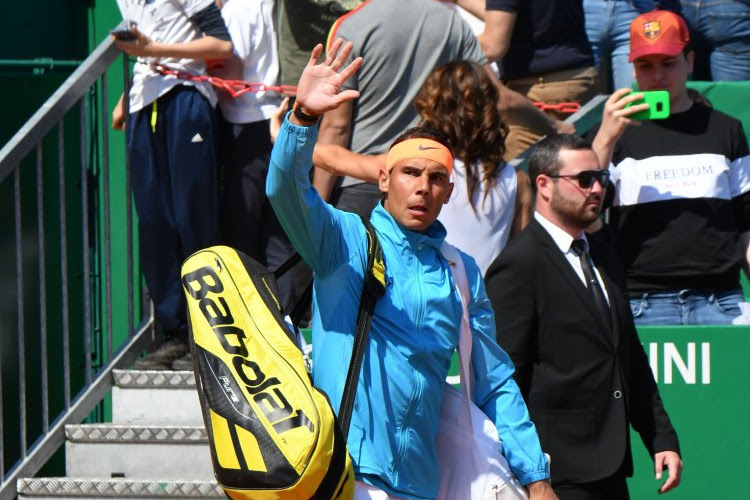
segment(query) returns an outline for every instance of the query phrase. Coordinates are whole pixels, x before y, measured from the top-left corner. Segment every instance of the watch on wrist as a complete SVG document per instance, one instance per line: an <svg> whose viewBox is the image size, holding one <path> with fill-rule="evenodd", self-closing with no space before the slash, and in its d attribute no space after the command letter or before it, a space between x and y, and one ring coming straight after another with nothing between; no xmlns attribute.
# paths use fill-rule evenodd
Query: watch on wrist
<svg viewBox="0 0 750 500"><path fill-rule="evenodd" d="M295 102L293 109L293 113L296 118L303 122L312 124L317 123L321 116L316 116L305 113L302 109L298 102Z"/></svg>

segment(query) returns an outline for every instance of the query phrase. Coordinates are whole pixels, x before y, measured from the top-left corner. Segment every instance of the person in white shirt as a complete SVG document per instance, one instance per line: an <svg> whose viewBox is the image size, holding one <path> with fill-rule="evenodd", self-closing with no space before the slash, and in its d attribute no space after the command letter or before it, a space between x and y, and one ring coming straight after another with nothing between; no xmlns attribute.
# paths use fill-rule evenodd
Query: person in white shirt
<svg viewBox="0 0 750 500"><path fill-rule="evenodd" d="M295 251L281 227L265 195L265 185L272 146L269 130L269 119L278 107L282 95L274 91L247 92L235 97L224 91L219 91L219 127L221 140L220 161L222 172L222 191L220 207L220 223L223 243L241 251L271 269L278 267ZM275 0L217 0L234 45L234 54L219 68L210 70L211 75L230 80L276 85L279 78L279 61L274 16ZM297 295L292 274L286 273L279 282L282 303L289 308ZM308 276L298 279L303 282L310 281Z"/></svg>
<svg viewBox="0 0 750 500"><path fill-rule="evenodd" d="M182 358L184 366L192 366L187 339L187 314L179 272L182 261L197 250L218 243L218 196L219 190L215 112L216 96L209 83L184 80L160 71L159 66L200 76L205 74L204 59L224 59L232 54L232 42L214 0L154 0L149 2L118 0L118 5L130 33L115 39L116 46L128 55L137 56L129 98L129 115L125 116L122 98L113 113L113 128L126 128L135 205L139 216L140 244L143 250L140 262L155 309L156 318L165 339L158 349L133 365L137 369L162 370L174 369L173 363Z"/></svg>

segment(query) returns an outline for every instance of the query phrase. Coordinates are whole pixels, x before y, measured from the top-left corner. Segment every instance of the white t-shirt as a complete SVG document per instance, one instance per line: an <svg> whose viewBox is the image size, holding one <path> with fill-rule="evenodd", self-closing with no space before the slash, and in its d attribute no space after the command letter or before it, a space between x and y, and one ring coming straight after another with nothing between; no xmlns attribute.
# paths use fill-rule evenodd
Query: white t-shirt
<svg viewBox="0 0 750 500"><path fill-rule="evenodd" d="M127 26L134 22L140 31L153 40L163 43L184 43L203 37L202 32L188 18L209 6L214 0L117 0L118 7ZM150 65L155 62L173 69L199 75L205 74L205 63L201 60L174 58L145 58L139 57L134 67L133 82L130 93L129 112L138 111L169 91L174 86L180 84L193 85L215 106L216 96L209 83L180 80L173 76L164 76L153 69Z"/></svg>
<svg viewBox="0 0 750 500"><path fill-rule="evenodd" d="M252 83L277 84L279 75L279 65L277 45L273 19L274 0L227 0L221 11L234 45L234 53L243 63L243 80ZM235 98L224 92L218 93L222 114L227 121L238 124L252 123L270 118L279 105L281 99L276 92L247 92Z"/></svg>
<svg viewBox="0 0 750 500"><path fill-rule="evenodd" d="M466 180L466 170L462 161L455 158L451 180L454 184L454 190L448 203L444 205L438 218L447 229L446 241L459 248L475 259L483 274L508 242L514 216L517 188L517 179L514 167L507 165L497 174L496 184L484 199L485 186L479 181L473 195L474 211L468 199Z"/></svg>

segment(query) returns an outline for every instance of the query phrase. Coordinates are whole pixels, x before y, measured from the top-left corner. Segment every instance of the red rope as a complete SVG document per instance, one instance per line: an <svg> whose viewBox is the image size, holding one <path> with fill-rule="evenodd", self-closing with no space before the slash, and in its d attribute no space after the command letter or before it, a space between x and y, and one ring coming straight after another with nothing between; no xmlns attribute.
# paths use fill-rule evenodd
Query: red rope
<svg viewBox="0 0 750 500"><path fill-rule="evenodd" d="M539 101L536 101L532 104L537 107L542 111L551 110L555 110L559 111L563 113L574 113L578 111L581 107L580 103L576 102L566 102L555 104L550 104Z"/></svg>
<svg viewBox="0 0 750 500"><path fill-rule="evenodd" d="M233 97L237 97L248 92L274 91L286 96L292 96L296 95L296 86L286 85L282 85L276 86L253 82L248 82L241 80L228 80L213 76L205 75L195 75L185 71L175 70L156 63L153 67L160 74L173 76L179 79L190 81L205 81L216 87L225 91ZM542 111L551 110L555 110L565 113L573 113L579 110L581 106L579 102L566 102L555 104L550 104L539 101L536 101L532 103Z"/></svg>
<svg viewBox="0 0 750 500"><path fill-rule="evenodd" d="M175 70L159 64L152 65L152 67L161 74L170 75L182 80L193 81L205 81L216 87L225 91L235 98L248 92L274 91L286 96L292 96L296 94L296 86L284 85L276 86L253 82L248 82L241 80L228 80L217 77L206 75L195 75L185 71Z"/></svg>

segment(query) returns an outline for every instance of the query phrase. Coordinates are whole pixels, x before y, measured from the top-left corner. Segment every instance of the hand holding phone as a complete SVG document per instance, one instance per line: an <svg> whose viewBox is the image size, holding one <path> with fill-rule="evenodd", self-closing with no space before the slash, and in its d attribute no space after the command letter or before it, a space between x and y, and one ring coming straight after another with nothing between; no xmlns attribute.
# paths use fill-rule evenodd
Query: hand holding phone
<svg viewBox="0 0 750 500"><path fill-rule="evenodd" d="M643 101L638 101L626 105L625 108L645 102L649 104L649 108L645 110L628 115L629 119L643 120L666 119L670 114L670 109L669 92L665 90L649 91L636 91L633 93L638 93L643 95Z"/></svg>
<svg viewBox="0 0 750 500"><path fill-rule="evenodd" d="M124 41L131 41L136 39L136 34L129 29L117 29L110 31L110 34L114 36L117 40Z"/></svg>

